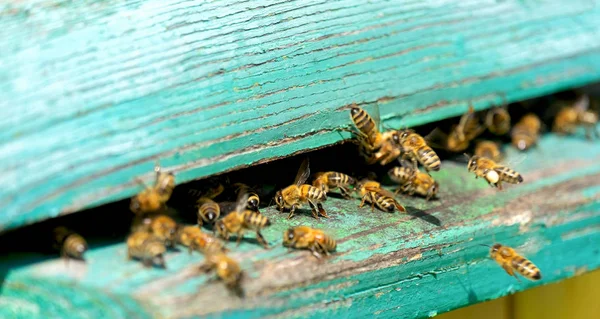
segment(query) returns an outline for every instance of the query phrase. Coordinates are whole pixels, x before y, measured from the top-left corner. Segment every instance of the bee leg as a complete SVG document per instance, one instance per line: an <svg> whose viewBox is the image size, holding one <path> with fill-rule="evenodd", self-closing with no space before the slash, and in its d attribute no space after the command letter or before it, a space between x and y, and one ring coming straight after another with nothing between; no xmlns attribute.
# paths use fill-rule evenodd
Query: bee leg
<svg viewBox="0 0 600 319"><path fill-rule="evenodd" d="M236 247L239 246L243 237L243 231L241 231L237 233Z"/></svg>
<svg viewBox="0 0 600 319"><path fill-rule="evenodd" d="M296 209L296 205L293 205L290 210L290 212L288 216L288 219L291 219L294 215L294 213Z"/></svg>
<svg viewBox="0 0 600 319"><path fill-rule="evenodd" d="M212 265L208 263L204 263L200 265L198 269L200 273L208 273L212 271L213 269Z"/></svg>
<svg viewBox="0 0 600 319"><path fill-rule="evenodd" d="M499 190L503 190L502 183L503 182L499 181L496 183L496 185L498 189Z"/></svg>
<svg viewBox="0 0 600 319"><path fill-rule="evenodd" d="M314 257L315 256L318 260L322 259L322 257L320 253L318 251L316 247L316 245L312 245L311 244L310 249Z"/></svg>
<svg viewBox="0 0 600 319"><path fill-rule="evenodd" d="M372 212L374 212L375 204L376 201L375 200L372 192L369 193L371 200L371 206Z"/></svg>
<svg viewBox="0 0 600 319"><path fill-rule="evenodd" d="M367 194L363 196L361 202L358 207L361 208L364 206L366 199L366 197L369 195Z"/></svg>
<svg viewBox="0 0 600 319"><path fill-rule="evenodd" d="M323 207L321 203L317 203L317 206L319 213L322 217L327 218L329 217Z"/></svg>
<svg viewBox="0 0 600 319"><path fill-rule="evenodd" d="M349 199L351 198L350 191L348 188L340 186L340 191L342 195L345 199Z"/></svg>
<svg viewBox="0 0 600 319"><path fill-rule="evenodd" d="M318 211L315 204L311 201L309 200L308 202L311 209L312 216L318 220L319 220Z"/></svg>
<svg viewBox="0 0 600 319"><path fill-rule="evenodd" d="M151 259L147 258L143 258L142 261L143 266L147 268L153 267L152 266L153 264Z"/></svg>
<svg viewBox="0 0 600 319"><path fill-rule="evenodd" d="M267 241L266 241L261 233L257 229L256 235L258 240L264 248L269 249L269 245Z"/></svg>

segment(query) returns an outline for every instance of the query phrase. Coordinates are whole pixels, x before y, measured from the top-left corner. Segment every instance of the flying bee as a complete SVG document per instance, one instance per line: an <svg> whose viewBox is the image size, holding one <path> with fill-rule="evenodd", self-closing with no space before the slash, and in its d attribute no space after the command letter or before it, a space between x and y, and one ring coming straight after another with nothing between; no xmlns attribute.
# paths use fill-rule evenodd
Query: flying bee
<svg viewBox="0 0 600 319"><path fill-rule="evenodd" d="M469 159L468 166L468 170L475 173L476 178L481 177L485 179L492 187L496 187L500 190L502 190L502 182L505 182L513 184L518 184L524 181L523 180L522 176L517 172L505 166L497 164L496 162L488 158L475 155Z"/></svg>
<svg viewBox="0 0 600 319"><path fill-rule="evenodd" d="M188 247L190 254L193 250L197 250L200 252L205 254L219 252L226 252L227 250L224 246L222 242L215 237L202 231L199 227L191 225L181 227L178 231L177 238L177 242L182 245Z"/></svg>
<svg viewBox="0 0 600 319"><path fill-rule="evenodd" d="M454 134L459 141L471 141L484 132L485 128L486 127L482 126L475 112L473 105L469 103L469 108L467 112L461 116L459 123L453 130L455 132Z"/></svg>
<svg viewBox="0 0 600 319"><path fill-rule="evenodd" d="M310 175L309 162L307 158L302 162L295 179L294 184L278 191L275 196L275 201L280 211L283 211L284 208L291 210L288 216L288 220L293 217L296 209L301 207L303 203L308 203L311 208L313 217L319 219L319 215L323 217L327 218L328 216L321 203L327 199L326 193L319 188L308 184L304 184Z"/></svg>
<svg viewBox="0 0 600 319"><path fill-rule="evenodd" d="M220 207L218 203L207 197L201 197L197 202L198 209L197 212L197 217L198 225L202 226L205 223L213 225L220 216Z"/></svg>
<svg viewBox="0 0 600 319"><path fill-rule="evenodd" d="M430 200L431 198L435 197L439 189L439 184L430 175L414 169L411 167L405 166L407 167L395 167L388 171L388 174L391 180L399 184L399 188L397 189L396 194L400 191L407 193L411 196L415 194L415 193L426 198L426 200Z"/></svg>
<svg viewBox="0 0 600 319"><path fill-rule="evenodd" d="M344 197L349 198L352 191L347 187L354 186L356 182L355 179L345 174L337 172L330 171L328 172L320 172L315 174L315 178L313 182L313 186L320 188L323 192L327 193L335 188L339 188L341 193Z"/></svg>
<svg viewBox="0 0 600 319"><path fill-rule="evenodd" d="M485 124L488 130L492 133L496 135L503 135L507 134L510 130L511 126L511 117L509 113L505 107L496 107L487 111L485 119Z"/></svg>
<svg viewBox="0 0 600 319"><path fill-rule="evenodd" d="M515 271L528 279L534 281L540 280L542 278L540 270L532 262L520 255L512 248L496 243L491 247L490 254L491 258L495 260L509 275L519 279L516 274Z"/></svg>
<svg viewBox="0 0 600 319"><path fill-rule="evenodd" d="M380 124L379 109L376 104L373 118L363 109L355 105L350 111L351 120L358 131L356 133L359 146L359 150L362 156L366 159L368 164L373 164L378 162L382 165L385 165L397 158L401 155L401 150L399 147L399 137L396 131L390 130L383 133L380 132Z"/></svg>
<svg viewBox="0 0 600 319"><path fill-rule="evenodd" d="M400 142L403 154L403 159L407 158L411 160L414 169L417 169L417 161L422 164L426 171L439 171L441 164L439 157L426 143L422 136L421 136L413 130L409 129L400 131Z"/></svg>
<svg viewBox="0 0 600 319"><path fill-rule="evenodd" d="M474 152L476 156L489 158L495 161L500 161L503 157L498 143L492 141L488 141L484 140L485 141L480 141L476 144Z"/></svg>
<svg viewBox="0 0 600 319"><path fill-rule="evenodd" d="M554 120L553 129L556 132L560 134L573 134L578 126L581 125L585 127L586 131L586 138L591 139L594 135L600 139L600 133L597 129L598 120L598 113L588 109L590 104L589 96L583 95L571 106L563 107L557 114Z"/></svg>
<svg viewBox="0 0 600 319"><path fill-rule="evenodd" d="M236 210L228 214L222 219L218 220L215 224L215 228L218 235L228 241L231 234L235 234L237 237L237 245L239 245L243 236L244 231L249 230L254 230L256 233L257 239L261 245L266 248L269 248L268 242L265 240L260 231L271 224L270 220L260 213L246 209L248 194L244 194L238 197Z"/></svg>
<svg viewBox="0 0 600 319"><path fill-rule="evenodd" d="M246 209L258 212L259 211L260 199L257 193L251 188L249 186L242 183L236 183L232 185L232 186L236 188L236 192L239 196L240 192L247 193L248 195L247 204Z"/></svg>
<svg viewBox="0 0 600 319"><path fill-rule="evenodd" d="M163 241L155 236L156 235L143 231L135 231L127 238L128 255L128 259L136 259L141 260L146 267L150 267L153 265L157 266L161 268L166 268L164 259L164 255L166 251L166 248Z"/></svg>
<svg viewBox="0 0 600 319"><path fill-rule="evenodd" d="M286 247L298 249L309 249L315 257L320 259L322 254L327 255L331 252L335 251L337 245L336 241L321 230L308 227L309 226L299 226L291 228L284 232L283 239L283 246Z"/></svg>
<svg viewBox="0 0 600 319"><path fill-rule="evenodd" d="M514 125L514 126L511 132L512 144L520 150L523 151L529 149L537 143L539 137L541 126L541 122L538 116L532 113L528 113L520 119L518 123Z"/></svg>
<svg viewBox="0 0 600 319"><path fill-rule="evenodd" d="M148 186L142 181L138 179L139 182L145 189L132 198L130 206L131 211L135 213L144 213L155 212L164 208L166 203L171 197L175 184L175 178L173 173L165 173L161 171L161 167L157 164L155 167L156 177L155 183L153 187Z"/></svg>
<svg viewBox="0 0 600 319"><path fill-rule="evenodd" d="M53 234L54 232L55 247L59 248L62 258L71 258L79 260L84 260L83 255L87 250L88 246L86 240L80 235L71 230L61 226L54 229Z"/></svg>
<svg viewBox="0 0 600 319"><path fill-rule="evenodd" d="M156 214L158 215L153 215L136 218L134 221L132 229L133 232L142 231L148 232L153 234L157 239L163 241L164 244L173 247L176 239L177 224L174 219L166 215L162 214Z"/></svg>
<svg viewBox="0 0 600 319"><path fill-rule="evenodd" d="M238 293L241 293L241 288L240 284L243 277L243 273L237 261L229 257L224 253L212 253L206 255L205 262L200 267L200 271L207 273L210 272L215 271L217 276L225 283L226 287Z"/></svg>
<svg viewBox="0 0 600 319"><path fill-rule="evenodd" d="M374 211L374 207L376 206L383 211L392 213L396 209L401 212L405 212L406 210L403 206L394 199L394 194L382 188L379 183L374 181L368 180L362 180L359 184L359 191L362 198L361 202L359 207L363 207L367 200L371 205L372 211Z"/></svg>

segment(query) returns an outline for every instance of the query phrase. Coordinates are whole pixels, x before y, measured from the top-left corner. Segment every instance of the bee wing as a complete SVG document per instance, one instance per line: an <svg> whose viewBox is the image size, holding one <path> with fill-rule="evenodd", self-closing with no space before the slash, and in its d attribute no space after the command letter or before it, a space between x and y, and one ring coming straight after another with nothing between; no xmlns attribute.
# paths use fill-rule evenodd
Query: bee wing
<svg viewBox="0 0 600 319"><path fill-rule="evenodd" d="M302 163L299 169L295 178L294 184L298 186L304 184L310 175L309 160L307 157Z"/></svg>
<svg viewBox="0 0 600 319"><path fill-rule="evenodd" d="M392 198L395 198L395 194L387 190L382 188L378 188L377 190L374 190L374 192L378 193L378 194Z"/></svg>
<svg viewBox="0 0 600 319"><path fill-rule="evenodd" d="M505 166L510 167L514 167L518 165L527 159L528 156L525 154L523 154L518 157L511 160L506 163Z"/></svg>
<svg viewBox="0 0 600 319"><path fill-rule="evenodd" d="M589 96L587 94L583 94L579 99L577 99L573 106L577 111L585 111L589 108L590 102Z"/></svg>
<svg viewBox="0 0 600 319"><path fill-rule="evenodd" d="M402 158L399 158L398 161L401 167L409 168L413 168L413 166L411 162L406 159Z"/></svg>
<svg viewBox="0 0 600 319"><path fill-rule="evenodd" d="M439 149L446 149L445 143L448 138L448 134L444 132L438 127L434 128L430 133L423 137L426 143L431 147Z"/></svg>
<svg viewBox="0 0 600 319"><path fill-rule="evenodd" d="M246 209L248 197L249 197L247 192L239 192L237 197L236 204L235 212L242 212Z"/></svg>

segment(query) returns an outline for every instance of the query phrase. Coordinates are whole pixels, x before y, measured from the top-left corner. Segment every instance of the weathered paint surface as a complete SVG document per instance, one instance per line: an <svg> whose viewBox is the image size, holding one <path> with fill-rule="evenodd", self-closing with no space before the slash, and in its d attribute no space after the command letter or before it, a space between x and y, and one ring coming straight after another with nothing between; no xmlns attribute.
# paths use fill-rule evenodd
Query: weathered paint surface
<svg viewBox="0 0 600 319"><path fill-rule="evenodd" d="M231 242L232 256L240 260L248 275L243 284L246 294L244 300L231 296L219 282L210 282L208 277L197 273L196 268L203 258L198 254L190 256L185 251L169 253L167 257L168 270L144 269L138 262L125 262L125 245L121 244L93 248L87 256L87 264L70 263L69 268L59 259L31 262L35 257L12 258L0 266L0 273L7 272L1 298L17 298L23 304L37 303L41 309L69 309L68 302L50 293L40 296L31 281L43 282L50 291L69 286L75 295L80 290L113 296L128 296L135 299L118 299L127 305L112 304L115 317L137 307L160 317L189 318L200 316L255 318L323 317L333 315L392 318L427 317L466 305L499 297L538 285L556 281L600 267L600 145L574 137L562 138L551 135L541 139L539 147L527 153L527 159L512 167L523 174L525 182L500 192L468 173L464 164L445 161L441 172L432 174L441 183L440 200L430 202L417 198L400 197L409 214L391 214L357 208L358 200L345 201L330 197L324 205L332 218L315 221L308 212L300 212L290 221L285 215L269 208L264 212L274 224L262 232L273 247L267 251L249 241L236 248ZM290 226L302 224L325 229L339 241L338 252L327 261L318 262L306 251L287 252L281 245L282 232ZM512 246L539 266L543 274L541 282L518 281L509 276L488 257L488 248L480 246L495 241ZM509 149L507 163L520 158L521 154ZM6 316L6 309L0 306L0 317ZM99 310L109 303L98 303ZM14 292L18 286L25 292Z"/></svg>
<svg viewBox="0 0 600 319"><path fill-rule="evenodd" d="M178 183L341 141L344 135L335 130L349 123L346 106L354 102L368 106L379 105L383 118L389 126L414 125L461 114L471 99L478 109L501 103L503 93L511 102L597 81L600 75L600 45L598 41L600 10L595 1L504 1L468 0L391 1L379 0L354 2L322 0L206 1L42 1L26 0L0 3L0 185L0 231L130 196L139 190L135 177L148 178L155 159L177 174Z"/></svg>

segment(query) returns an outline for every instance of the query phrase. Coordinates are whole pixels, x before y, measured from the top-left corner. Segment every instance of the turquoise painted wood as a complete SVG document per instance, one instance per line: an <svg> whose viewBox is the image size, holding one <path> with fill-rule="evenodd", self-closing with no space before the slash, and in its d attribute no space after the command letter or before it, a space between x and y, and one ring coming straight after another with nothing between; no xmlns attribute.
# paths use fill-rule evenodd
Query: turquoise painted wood
<svg viewBox="0 0 600 319"><path fill-rule="evenodd" d="M134 178L150 179L155 160L176 173L179 183L339 142L348 135L337 131L350 123L346 107L353 102L368 106L379 105L385 124L393 127L417 125L464 113L469 100L479 109L501 103L503 94L512 102L600 80L599 6L596 1L481 1L384 1L277 0L251 1L235 0L213 1L53 1L25 0L0 3L0 179L0 231L131 196L140 189Z"/></svg>
<svg viewBox="0 0 600 319"><path fill-rule="evenodd" d="M232 256L239 259L248 276L243 281L246 298L231 296L220 282L211 282L207 276L197 274L196 267L204 258L197 254L190 256L185 251L168 253L167 270L145 269L138 263L125 261L125 244L92 247L86 264L74 262L67 267L60 259L42 259L32 255L11 257L0 264L0 274L6 273L0 296L0 304L12 306L0 308L0 317L42 318L51 313L61 317L77 318L106 311L114 318L136 316L142 318L193 318L202 316L232 318L322 318L326 316L396 318L428 317L463 306L499 297L536 286L564 279L600 267L600 144L588 142L577 137L564 138L548 135L541 140L539 147L528 153L528 159L513 167L524 175L525 182L500 192L468 173L464 164L445 160L443 171L431 173L440 183L440 200L429 202L418 198L400 197L409 214L390 214L357 208L358 200L344 201L331 197L324 205L332 218L315 221L308 212L299 212L292 221L270 207L264 212L274 223L262 233L274 248L267 250L245 241L236 249L231 242ZM283 230L300 223L326 229L339 240L338 253L327 261L318 262L306 251L288 252L281 244ZM519 281L507 275L488 255L488 249L479 245L495 241L512 246L539 266L544 277L540 282ZM508 163L522 157L509 149ZM76 305L85 305L84 309L74 311Z"/></svg>

